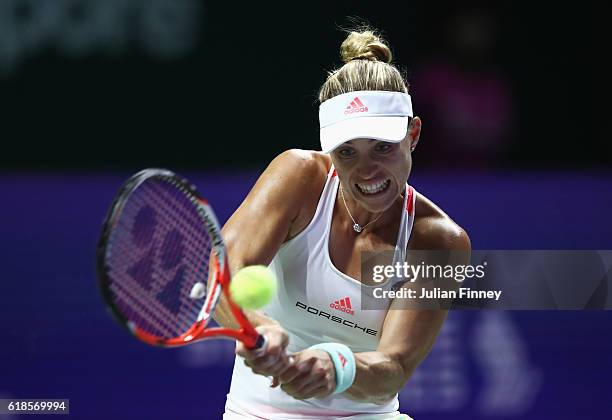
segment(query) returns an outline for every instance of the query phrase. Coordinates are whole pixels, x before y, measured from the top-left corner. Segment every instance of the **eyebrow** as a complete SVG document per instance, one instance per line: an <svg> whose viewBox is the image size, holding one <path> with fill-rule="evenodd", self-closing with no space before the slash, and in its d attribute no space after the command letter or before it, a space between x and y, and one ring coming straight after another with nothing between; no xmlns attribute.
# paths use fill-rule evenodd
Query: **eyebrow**
<svg viewBox="0 0 612 420"><path fill-rule="evenodd" d="M351 144L352 146L352 143L353 145L352 140L349 140L344 143L346 144ZM369 142L378 141L380 140L374 139L369 139L368 138Z"/></svg>

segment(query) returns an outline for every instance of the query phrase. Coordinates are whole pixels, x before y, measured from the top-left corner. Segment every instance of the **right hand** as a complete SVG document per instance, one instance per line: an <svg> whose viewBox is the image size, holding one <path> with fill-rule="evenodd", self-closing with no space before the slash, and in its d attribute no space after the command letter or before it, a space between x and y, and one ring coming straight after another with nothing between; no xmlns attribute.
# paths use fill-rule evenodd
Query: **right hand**
<svg viewBox="0 0 612 420"><path fill-rule="evenodd" d="M266 342L265 349L250 350L241 342L237 342L236 354L244 358L245 365L251 368L254 373L265 376L278 376L285 372L292 364L291 358L287 355L286 350L289 341L288 336L284 329L279 325L272 324L270 325L263 325L256 328L257 332L265 337Z"/></svg>

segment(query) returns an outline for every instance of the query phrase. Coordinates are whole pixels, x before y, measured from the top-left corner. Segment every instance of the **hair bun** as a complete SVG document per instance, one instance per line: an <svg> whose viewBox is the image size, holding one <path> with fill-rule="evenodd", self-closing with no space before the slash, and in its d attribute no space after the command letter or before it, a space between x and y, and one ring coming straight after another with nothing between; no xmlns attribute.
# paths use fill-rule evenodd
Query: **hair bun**
<svg viewBox="0 0 612 420"><path fill-rule="evenodd" d="M392 59L392 55L390 49L380 37L370 30L365 30L360 32L352 31L342 43L340 49L341 56L344 63L348 63L353 60L364 59L362 60L378 61L390 63Z"/></svg>

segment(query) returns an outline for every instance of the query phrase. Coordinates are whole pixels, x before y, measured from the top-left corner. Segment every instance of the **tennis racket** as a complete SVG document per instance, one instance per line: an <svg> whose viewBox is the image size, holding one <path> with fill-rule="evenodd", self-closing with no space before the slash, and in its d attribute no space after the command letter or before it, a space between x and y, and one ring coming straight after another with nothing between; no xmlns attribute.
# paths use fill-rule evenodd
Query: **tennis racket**
<svg viewBox="0 0 612 420"><path fill-rule="evenodd" d="M97 280L104 301L118 322L137 338L150 345L169 347L175 347L214 337L241 340L248 348L264 350L265 340L249 322L242 311L231 299L229 289L230 273L226 251L217 219L210 205L189 181L168 170L162 169L146 169L130 177L119 190L105 218L97 249ZM240 328L207 327L222 293L226 296L232 313Z"/></svg>

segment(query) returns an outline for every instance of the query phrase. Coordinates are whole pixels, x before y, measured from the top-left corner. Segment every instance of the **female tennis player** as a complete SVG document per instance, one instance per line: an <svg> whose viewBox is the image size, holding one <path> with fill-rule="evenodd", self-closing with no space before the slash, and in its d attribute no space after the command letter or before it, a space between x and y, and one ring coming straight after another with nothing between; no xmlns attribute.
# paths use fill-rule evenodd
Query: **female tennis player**
<svg viewBox="0 0 612 420"><path fill-rule="evenodd" d="M268 341L264 355L251 353L239 342L224 419L266 418L299 419L409 419L399 413L398 393L430 350L446 316L445 310L394 310L395 301L389 301L384 310L361 310L362 300L361 288L375 287L370 281L360 277L361 252L393 250L393 263L405 260L412 250L470 250L469 236L437 206L407 184L412 165L412 154L419 140L421 121L413 112L407 85L391 60L390 48L371 30L350 33L340 48L345 65L330 74L320 90L320 136L322 151L289 150L275 158L221 231L227 246L232 273L252 263L269 265L278 278L278 294L262 311L247 311L248 317ZM233 326L226 304L221 302L215 318L221 325Z"/></svg>

